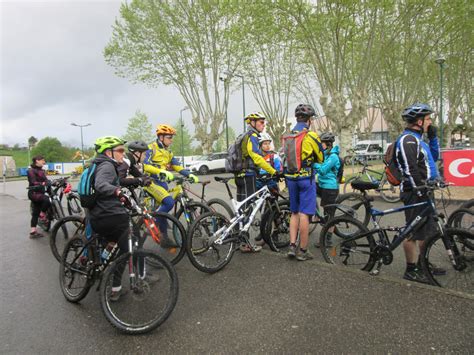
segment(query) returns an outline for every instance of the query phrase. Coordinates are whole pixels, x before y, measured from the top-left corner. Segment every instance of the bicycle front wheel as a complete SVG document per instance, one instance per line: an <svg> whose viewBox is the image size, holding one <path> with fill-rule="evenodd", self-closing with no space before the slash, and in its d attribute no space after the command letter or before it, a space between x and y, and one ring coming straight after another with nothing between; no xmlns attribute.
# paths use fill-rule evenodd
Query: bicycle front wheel
<svg viewBox="0 0 474 355"><path fill-rule="evenodd" d="M210 208L206 205L202 203L194 201L187 202L186 208L183 206L180 207L175 216L184 227L188 231L191 225L198 217L206 212L210 212Z"/></svg>
<svg viewBox="0 0 474 355"><path fill-rule="evenodd" d="M224 201L218 198L214 198L207 201L207 204L212 212L216 212L222 214L230 219L234 217L234 212L230 206Z"/></svg>
<svg viewBox="0 0 474 355"><path fill-rule="evenodd" d="M66 243L73 238L78 237L85 237L85 222L84 217L76 216L68 216L61 219L56 222L51 232L50 241L50 247L54 257L55 257L58 262L61 262L61 257L65 247Z"/></svg>
<svg viewBox="0 0 474 355"><path fill-rule="evenodd" d="M391 203L395 203L400 201L400 192L398 187L394 186L389 183L384 174L384 176L381 181L379 186L380 190L380 195L384 201Z"/></svg>
<svg viewBox="0 0 474 355"><path fill-rule="evenodd" d="M262 217L262 221L260 233L265 241L273 251L277 252L289 246L290 242L289 225L290 227L291 212L289 206L289 201L279 201L279 209L273 208L266 210Z"/></svg>
<svg viewBox="0 0 474 355"><path fill-rule="evenodd" d="M100 292L101 307L107 320L117 329L127 334L140 334L149 332L157 328L170 316L177 302L179 288L177 274L172 264L152 251L140 249L133 253L133 258L128 252L115 260L105 269L101 285ZM149 268L150 263L159 267Z"/></svg>
<svg viewBox="0 0 474 355"><path fill-rule="evenodd" d="M450 227L466 229L472 233L474 233L474 210L466 208L461 208L456 210L449 216L447 224Z"/></svg>
<svg viewBox="0 0 474 355"><path fill-rule="evenodd" d="M189 231L187 237L187 252L190 260L194 267L203 272L210 273L214 273L225 267L230 261L234 253L236 239L232 231L227 230L231 224L226 216L217 213L209 212L202 215L194 222ZM216 239L222 236L223 233L230 233L220 244L215 243Z"/></svg>
<svg viewBox="0 0 474 355"><path fill-rule="evenodd" d="M85 243L83 238L76 237L68 241L62 255L59 271L59 280L61 290L66 299L70 302L76 303L82 300L88 293L94 282L91 268L93 267L92 256L90 250L85 249Z"/></svg>
<svg viewBox="0 0 474 355"><path fill-rule="evenodd" d="M320 234L320 250L326 262L329 263L361 270L366 271L370 271L373 267L375 263L372 253L375 247L374 237L370 234L363 236L362 235L370 232L367 227L357 220L346 216L341 216L330 220L324 225Z"/></svg>
<svg viewBox="0 0 474 355"><path fill-rule="evenodd" d="M425 273L433 285L473 294L474 292L474 234L464 229L447 228L444 236L440 234L428 238L425 242L421 260L422 266ZM452 257L455 263L451 260Z"/></svg>
<svg viewBox="0 0 474 355"><path fill-rule="evenodd" d="M80 201L79 196L75 194L71 194L71 195L67 197L67 207L69 215L83 215L84 211L81 205Z"/></svg>
<svg viewBox="0 0 474 355"><path fill-rule="evenodd" d="M336 201L337 204L345 206L350 207L350 210L346 213L352 213L351 217L356 219L363 223L363 225L367 227L369 223L370 219L370 207L369 203L365 199L363 195L359 193L349 193L340 195L339 195ZM336 210L336 215L341 212L338 210Z"/></svg>

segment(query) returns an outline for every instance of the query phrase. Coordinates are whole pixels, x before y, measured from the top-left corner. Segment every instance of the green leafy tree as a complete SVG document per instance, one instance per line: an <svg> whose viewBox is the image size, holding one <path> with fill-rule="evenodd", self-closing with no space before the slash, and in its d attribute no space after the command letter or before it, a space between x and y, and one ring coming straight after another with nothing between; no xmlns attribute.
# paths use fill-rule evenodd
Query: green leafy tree
<svg viewBox="0 0 474 355"><path fill-rule="evenodd" d="M32 136L29 138L28 139L28 143L29 147L34 147L38 141L38 139L36 137Z"/></svg>
<svg viewBox="0 0 474 355"><path fill-rule="evenodd" d="M153 132L153 126L149 121L147 115L139 110L137 110L134 116L129 120L127 130L125 134L122 138L127 141L132 141L136 140L143 141L149 143L153 140L155 136Z"/></svg>
<svg viewBox="0 0 474 355"><path fill-rule="evenodd" d="M174 138L171 146L171 150L174 156L179 158L183 155L186 156L193 155L193 150L192 146L193 140L188 128L185 124L182 127L180 124L176 124L174 127L176 130L176 134Z"/></svg>
<svg viewBox="0 0 474 355"><path fill-rule="evenodd" d="M64 147L58 139L54 137L45 137L39 141L33 149L31 153L32 156L39 155L44 156L46 161L51 162L56 162L69 161L70 157L68 155L68 149Z"/></svg>

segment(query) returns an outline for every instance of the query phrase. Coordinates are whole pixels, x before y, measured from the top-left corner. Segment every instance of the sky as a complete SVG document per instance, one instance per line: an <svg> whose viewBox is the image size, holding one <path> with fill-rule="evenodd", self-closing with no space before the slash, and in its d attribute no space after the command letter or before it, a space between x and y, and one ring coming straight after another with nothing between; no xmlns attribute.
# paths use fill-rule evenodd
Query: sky
<svg viewBox="0 0 474 355"><path fill-rule="evenodd" d="M71 123L92 125L83 129L85 146L91 146L96 138L105 135L121 135L125 133L128 121L138 109L144 112L154 126L160 123L177 123L180 111L186 105L177 90L169 86L150 88L144 85L130 83L127 79L116 77L113 68L104 63L103 50L111 36L113 23L119 15L120 1L112 0L83 1L79 0L28 1L20 0L10 1L0 0L0 144L14 144L27 145L28 137L33 136L39 139L49 136L57 137L64 144L80 147L80 128L71 126ZM242 93L239 89L231 95L228 113L229 125L240 132L242 125ZM246 104L247 112L259 110L248 89L246 92ZM183 111L184 123L192 130L190 111Z"/></svg>

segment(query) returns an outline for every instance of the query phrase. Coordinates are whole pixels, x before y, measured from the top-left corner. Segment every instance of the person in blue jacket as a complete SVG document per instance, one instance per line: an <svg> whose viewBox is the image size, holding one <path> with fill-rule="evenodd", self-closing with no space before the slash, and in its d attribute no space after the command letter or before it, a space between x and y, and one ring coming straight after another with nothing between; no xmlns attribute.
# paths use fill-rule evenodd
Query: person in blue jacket
<svg viewBox="0 0 474 355"><path fill-rule="evenodd" d="M321 206L324 207L324 213L327 218L330 218L334 216L335 211L334 207L325 207L327 205L335 204L339 193L339 184L337 176L340 168L339 150L339 146L334 145L335 139L335 135L330 132L325 132L320 137L324 151L324 162L314 164L314 167L318 176L318 183L317 194L321 199ZM332 230L330 230L328 234L328 238L330 242ZM316 247L320 247L318 243L315 243Z"/></svg>

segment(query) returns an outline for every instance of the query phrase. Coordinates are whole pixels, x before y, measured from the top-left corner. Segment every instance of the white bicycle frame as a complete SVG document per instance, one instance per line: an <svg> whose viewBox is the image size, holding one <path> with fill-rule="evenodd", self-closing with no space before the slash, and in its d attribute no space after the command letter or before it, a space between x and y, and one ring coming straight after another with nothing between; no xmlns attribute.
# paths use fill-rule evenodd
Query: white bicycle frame
<svg viewBox="0 0 474 355"><path fill-rule="evenodd" d="M261 209L265 202L271 195L270 191L266 185L245 199L239 202L232 198L231 201L233 209L234 209L235 215L230 221L230 226L224 226L215 232L210 241L213 243L221 245L225 239L237 224L241 224L239 230L242 232L248 232L249 229L258 211ZM251 208L252 211L245 225L241 225L246 215L241 212L242 207L246 204L251 202L253 206Z"/></svg>

